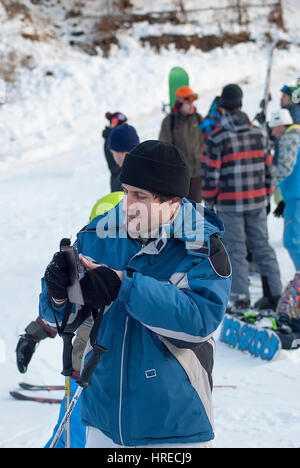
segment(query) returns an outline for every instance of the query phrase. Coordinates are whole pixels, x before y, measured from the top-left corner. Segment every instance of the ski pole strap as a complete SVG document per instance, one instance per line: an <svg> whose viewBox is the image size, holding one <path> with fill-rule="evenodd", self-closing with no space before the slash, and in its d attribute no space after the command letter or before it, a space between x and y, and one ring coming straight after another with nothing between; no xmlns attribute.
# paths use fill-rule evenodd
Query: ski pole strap
<svg viewBox="0 0 300 468"><path fill-rule="evenodd" d="M95 344L93 348L92 354L91 356L85 365L80 377L80 379L76 382L80 387L85 388L90 385L90 381L93 373L96 367L99 363L101 355L105 352L106 352L106 348L102 347L101 345Z"/></svg>
<svg viewBox="0 0 300 468"><path fill-rule="evenodd" d="M75 337L74 333L63 332L61 336L63 340L63 369L61 373L61 374L67 377L71 376L73 372L72 359L72 348L73 350L72 342L74 335Z"/></svg>
<svg viewBox="0 0 300 468"><path fill-rule="evenodd" d="M57 331L60 337L62 334L64 330L67 325L71 312L72 308L72 303L71 303L68 301L67 300L66 306L65 313L64 311L63 319L61 325L59 325L56 314L56 312L53 306L52 299L48 293L48 303L49 303L53 313L56 325Z"/></svg>
<svg viewBox="0 0 300 468"><path fill-rule="evenodd" d="M101 322L103 317L104 311L104 309L96 309L92 308L91 312L94 320L94 323L91 330L90 337L90 343L92 347L93 347L97 340L97 338L99 331Z"/></svg>
<svg viewBox="0 0 300 468"><path fill-rule="evenodd" d="M93 348L92 354L82 370L79 380L75 382L81 387L84 388L90 385L90 380L94 371L100 360L101 355L107 350L103 347L97 343L97 338L104 311L104 307L103 309L98 309L92 309L92 313L94 322L90 335L90 343Z"/></svg>

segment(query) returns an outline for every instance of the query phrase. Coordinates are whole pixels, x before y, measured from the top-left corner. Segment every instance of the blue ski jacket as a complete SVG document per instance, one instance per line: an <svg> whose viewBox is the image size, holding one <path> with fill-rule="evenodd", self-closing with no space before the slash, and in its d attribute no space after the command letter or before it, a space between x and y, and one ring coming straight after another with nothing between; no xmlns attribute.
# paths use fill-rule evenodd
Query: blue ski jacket
<svg viewBox="0 0 300 468"><path fill-rule="evenodd" d="M284 201L287 202L291 200L300 199L300 125L292 125L287 130L279 142L279 155L277 171L283 170L281 166L290 166L289 174L281 181L279 185Z"/></svg>
<svg viewBox="0 0 300 468"><path fill-rule="evenodd" d="M144 245L138 240L128 237L122 217L122 201L112 210L96 218L78 233L76 244L79 252L85 256L114 269L124 271L124 278L117 298L105 311L98 336L98 343L107 349L95 370L90 385L83 391L81 413L82 423L99 429L116 443L125 446L136 446L149 444L206 442L213 439L212 378L215 345L213 335L223 319L230 293L231 283L231 267L227 253L220 239L223 233L223 225L216 214L184 199L172 224L162 226L159 235ZM43 288L40 298L40 316L49 325L55 327L53 308L49 304L46 287L43 280ZM55 308L58 321L62 320L64 307ZM76 319L79 310L74 308L69 319L69 323ZM85 362L91 354L87 348Z"/></svg>

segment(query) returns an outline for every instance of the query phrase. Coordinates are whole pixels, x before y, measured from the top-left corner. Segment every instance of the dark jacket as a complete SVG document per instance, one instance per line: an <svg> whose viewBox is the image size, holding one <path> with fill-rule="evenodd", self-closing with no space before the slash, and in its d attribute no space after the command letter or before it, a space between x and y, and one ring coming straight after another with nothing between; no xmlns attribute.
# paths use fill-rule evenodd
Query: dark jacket
<svg viewBox="0 0 300 468"><path fill-rule="evenodd" d="M242 212L266 207L269 195L273 192L273 177L272 156L269 149L269 141L265 132L257 127L252 126L247 115L243 111L233 110L221 118L221 128L212 133L207 140L206 153L203 159L203 197L208 207L216 206L219 211L227 211Z"/></svg>
<svg viewBox="0 0 300 468"><path fill-rule="evenodd" d="M104 139L104 152L105 156L109 169L111 173L111 190L112 192L117 191L121 191L122 189L120 181L120 177L121 167L116 163L110 150L108 147L108 138L110 133L113 129L107 126L104 128L102 135Z"/></svg>
<svg viewBox="0 0 300 468"><path fill-rule="evenodd" d="M199 128L199 125L202 119L200 115L195 112L188 116L184 116L177 112L173 112L166 116L162 123L159 136L159 140L173 144L181 149L186 158L190 171L192 177L197 177L201 175L202 146L203 142L202 134Z"/></svg>

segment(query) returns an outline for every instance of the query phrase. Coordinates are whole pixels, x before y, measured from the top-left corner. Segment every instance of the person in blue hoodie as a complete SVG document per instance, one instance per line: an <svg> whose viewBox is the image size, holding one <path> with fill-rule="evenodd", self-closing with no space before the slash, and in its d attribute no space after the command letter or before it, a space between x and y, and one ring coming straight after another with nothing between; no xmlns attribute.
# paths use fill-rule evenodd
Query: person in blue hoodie
<svg viewBox="0 0 300 468"><path fill-rule="evenodd" d="M76 243L86 273L80 281L86 308L104 311L96 342L106 349L92 376L91 385L82 392L81 421L87 428L86 447L209 447L214 437L212 397L213 382L212 377L215 348L213 336L223 319L231 290L231 265L221 239L224 229L222 223L216 214L186 199L190 184L189 168L181 151L172 144L152 140L141 143L126 155L121 172L121 181L124 192L124 199L114 208L96 218L78 233ZM57 251L45 272L40 300L40 319L52 328L62 321L68 305L67 288L69 284L68 270L63 254ZM72 307L68 322L71 327L77 319L81 309ZM91 349L88 343L85 353L84 364L89 360Z"/></svg>
<svg viewBox="0 0 300 468"><path fill-rule="evenodd" d="M291 116L288 110L282 108L272 114L269 124L273 135L279 140L279 153L278 164L276 170L276 175L275 186L280 189L282 195L284 206L284 246L288 251L295 266L296 272L300 272L300 125L294 124Z"/></svg>

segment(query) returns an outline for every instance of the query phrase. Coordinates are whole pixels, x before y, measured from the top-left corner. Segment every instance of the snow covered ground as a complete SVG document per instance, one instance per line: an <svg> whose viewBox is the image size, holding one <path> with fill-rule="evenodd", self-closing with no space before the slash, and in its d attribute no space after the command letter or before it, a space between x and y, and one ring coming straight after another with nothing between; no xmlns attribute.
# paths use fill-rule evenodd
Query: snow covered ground
<svg viewBox="0 0 300 468"><path fill-rule="evenodd" d="M199 92L198 111L205 115L212 100L228 82L238 82L245 92L244 108L253 119L263 94L267 57L267 49L259 50L255 44L239 45L233 48L217 49L206 55L193 49L184 54L172 49L157 55L147 48L138 47L128 37L124 37L124 44L133 49L129 55L125 49L114 51L110 60L73 53L62 60L53 56L42 59L39 68L31 72L24 72L17 102L12 102L0 107L0 207L1 219L0 242L0 287L1 309L0 346L0 447L42 447L49 438L57 419L59 407L15 401L8 394L23 380L31 383L62 384L61 367L61 339L47 340L41 343L25 376L19 375L15 363L15 349L19 334L23 333L26 325L37 316L40 279L61 238L72 235L74 240L77 231L87 223L90 211L95 201L109 192L109 175L103 153L102 129L106 123L104 116L106 111L122 111L136 128L142 140L157 138L162 117L161 104L167 101L167 75L172 66L181 65L189 72L191 88ZM235 384L238 389L216 389L214 393L216 447L270 447L295 448L300 446L300 350L288 352L282 351L278 359L271 363L265 363L230 349L218 341L214 376L216 384ZM273 96L269 111L279 106L280 89L283 84L294 83L298 77L297 65L300 61L300 49L293 46L289 51L276 51L271 91ZM294 268L282 244L283 221L269 217L270 239L278 255L284 286L294 274ZM260 294L256 283L254 298ZM52 75L44 75L51 70Z"/></svg>

